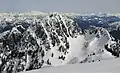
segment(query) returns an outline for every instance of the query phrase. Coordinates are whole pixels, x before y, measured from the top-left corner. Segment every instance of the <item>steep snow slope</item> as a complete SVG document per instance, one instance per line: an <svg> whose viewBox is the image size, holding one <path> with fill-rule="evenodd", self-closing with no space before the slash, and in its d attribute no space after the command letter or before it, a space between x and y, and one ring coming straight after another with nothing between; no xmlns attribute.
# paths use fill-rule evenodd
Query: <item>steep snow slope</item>
<svg viewBox="0 0 120 73"><path fill-rule="evenodd" d="M0 16L0 72L10 72L8 73L16 72L27 71L35 69L39 69L39 68L52 66L52 67L69 64L80 63L93 62L108 59L114 59L115 57L119 57L119 42L117 38L117 42L114 37L110 34L111 31L116 30L117 26L113 27L115 28L111 30L110 29L111 26L112 27L114 22L118 22L119 18L117 17L111 17L107 16L107 19L105 16L101 17L102 20L102 18L107 21L105 22L111 23L108 25L109 27L105 27L99 26L101 27L95 26L98 24L92 25L92 26L88 24L90 26L87 29L80 26L84 22L89 22L91 25L93 21L97 20L97 22L99 22L98 18L91 18L91 16L83 16L81 17L85 19L80 19L78 18L82 16L74 16L57 13L44 13L35 12L24 14L25 13L16 14L18 13L12 14L7 14ZM114 44L116 46L111 46Z"/></svg>
<svg viewBox="0 0 120 73"><path fill-rule="evenodd" d="M120 62L119 64L120 60L120 59L116 59L112 60L106 60L98 62L92 63L77 64L74 64L62 66L49 68L42 68L38 70L36 70L25 72L20 72L23 73L119 73L120 71Z"/></svg>

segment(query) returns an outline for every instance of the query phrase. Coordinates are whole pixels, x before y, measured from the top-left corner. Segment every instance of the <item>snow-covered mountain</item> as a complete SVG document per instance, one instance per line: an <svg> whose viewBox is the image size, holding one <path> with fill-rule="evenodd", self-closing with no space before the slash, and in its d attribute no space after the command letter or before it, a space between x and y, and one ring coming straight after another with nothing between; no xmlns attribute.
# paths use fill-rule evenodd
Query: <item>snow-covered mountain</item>
<svg viewBox="0 0 120 73"><path fill-rule="evenodd" d="M5 72L12 73L25 71L42 68L42 67L46 67L53 66L53 67L62 65L78 63L82 63L93 62L108 59L113 59L117 57L119 57L120 50L119 49L119 35L116 35L119 33L120 17L118 16L109 15L105 14L97 15L83 15L75 14L55 13L46 13L36 12L32 12L30 13L8 13L0 14L0 72Z"/></svg>

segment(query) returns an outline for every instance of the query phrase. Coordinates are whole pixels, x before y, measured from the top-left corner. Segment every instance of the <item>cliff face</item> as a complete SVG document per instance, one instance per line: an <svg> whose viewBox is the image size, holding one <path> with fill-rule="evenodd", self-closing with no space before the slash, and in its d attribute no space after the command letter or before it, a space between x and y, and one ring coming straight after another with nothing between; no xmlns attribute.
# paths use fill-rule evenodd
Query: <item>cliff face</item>
<svg viewBox="0 0 120 73"><path fill-rule="evenodd" d="M42 68L40 67L56 66L68 64L81 63L91 62L114 58L115 56L119 57L119 48L115 49L113 48L118 47L119 43L119 39L114 38L112 34L110 33L114 33L111 31L119 31L119 22L116 26L112 23L118 22L119 18L115 17L115 19L112 19L114 17L110 17L105 19L105 17L101 18L101 20L99 16L96 17L96 19L89 16L74 16L73 14L73 17L68 15L56 13L49 13L51 14L33 15L29 15L14 14L2 15L0 18L0 72L4 72L5 71L9 73L25 71ZM101 24L106 26L107 24L107 27L100 26L96 26L98 22L100 23L100 20ZM107 21L108 23L109 24L103 23L110 18L111 20ZM82 25L87 25L88 27L87 28L83 28ZM111 46L109 45L114 45L112 44L116 44L115 46ZM114 25L114 29L110 30L112 29ZM105 21L101 21L102 19ZM92 25L92 24L96 24L96 25ZM111 21L114 20L113 22Z"/></svg>

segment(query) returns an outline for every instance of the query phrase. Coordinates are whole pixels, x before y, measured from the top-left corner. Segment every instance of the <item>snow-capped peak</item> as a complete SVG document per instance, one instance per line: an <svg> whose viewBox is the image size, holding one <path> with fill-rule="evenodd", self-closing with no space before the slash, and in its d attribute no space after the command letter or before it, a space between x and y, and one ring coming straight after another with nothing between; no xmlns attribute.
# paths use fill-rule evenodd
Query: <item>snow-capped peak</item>
<svg viewBox="0 0 120 73"><path fill-rule="evenodd" d="M14 71L18 72L31 70L49 66L56 66L68 64L78 63L82 63L98 61L108 59L115 58L113 54L114 49L110 47L108 47L113 41L114 43L114 37L112 37L108 30L108 28L98 27L94 25L89 25L89 28L85 29L81 27L81 24L85 21L89 23L89 24L93 21L99 22L99 21L105 19L103 18L98 16L88 16L72 15L64 14L55 12L53 13L30 12L29 12L27 13L3 14L0 18L0 49L1 47L0 54L0 72L4 72L5 71L10 72L10 73ZM106 50L106 44L110 44L108 45Z"/></svg>

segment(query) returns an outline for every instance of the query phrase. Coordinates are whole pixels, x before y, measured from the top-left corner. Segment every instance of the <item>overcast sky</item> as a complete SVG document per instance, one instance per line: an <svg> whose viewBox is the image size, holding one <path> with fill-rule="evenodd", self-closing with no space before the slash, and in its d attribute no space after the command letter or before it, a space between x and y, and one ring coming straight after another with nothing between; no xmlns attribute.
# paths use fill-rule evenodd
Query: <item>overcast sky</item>
<svg viewBox="0 0 120 73"><path fill-rule="evenodd" d="M35 10L39 10L43 12L76 12L80 13L89 12L120 12L120 0L0 0L0 12L23 12Z"/></svg>

